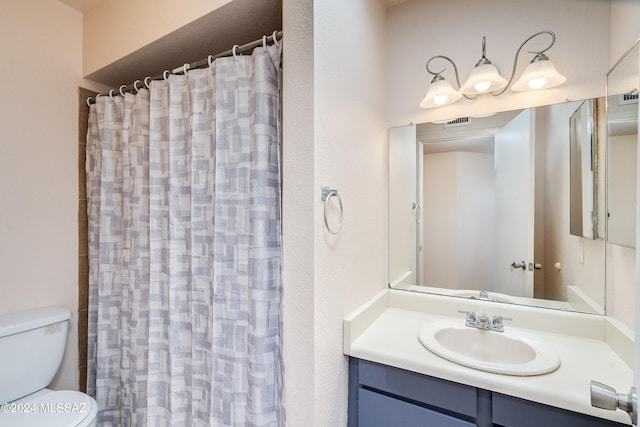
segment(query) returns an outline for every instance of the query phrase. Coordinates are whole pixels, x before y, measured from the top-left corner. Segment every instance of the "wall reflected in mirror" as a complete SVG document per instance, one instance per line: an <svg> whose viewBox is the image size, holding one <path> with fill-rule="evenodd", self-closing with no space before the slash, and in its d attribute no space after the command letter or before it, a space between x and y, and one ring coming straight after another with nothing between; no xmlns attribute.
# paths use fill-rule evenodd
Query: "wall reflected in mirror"
<svg viewBox="0 0 640 427"><path fill-rule="evenodd" d="M602 148L602 130L598 125L598 116L604 114L604 100L588 100L501 113L483 117L466 117L442 123L429 123L391 129L389 143L389 285L397 288L587 312L604 313L605 293L605 258L604 227L598 227L598 215L604 215L603 174L598 171L598 153ZM581 235L571 234L573 213L577 218ZM407 156L415 152L411 168L407 168Z"/></svg>
<svg viewBox="0 0 640 427"><path fill-rule="evenodd" d="M631 248L635 247L636 222L636 200L638 120L638 69L640 61L637 43L610 72L607 77L607 154L608 162L607 191L608 199L607 242Z"/></svg>

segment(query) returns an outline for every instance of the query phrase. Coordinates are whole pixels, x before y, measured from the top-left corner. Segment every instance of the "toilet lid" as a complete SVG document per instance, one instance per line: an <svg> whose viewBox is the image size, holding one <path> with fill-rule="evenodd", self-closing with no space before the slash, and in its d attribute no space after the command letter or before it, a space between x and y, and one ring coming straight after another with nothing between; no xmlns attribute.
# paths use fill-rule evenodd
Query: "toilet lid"
<svg viewBox="0 0 640 427"><path fill-rule="evenodd" d="M97 404L92 398L83 393L75 391L53 391L31 399L23 399L9 403L0 404L0 427L36 427L40 426L55 427L84 427L90 425L95 418L97 411Z"/></svg>

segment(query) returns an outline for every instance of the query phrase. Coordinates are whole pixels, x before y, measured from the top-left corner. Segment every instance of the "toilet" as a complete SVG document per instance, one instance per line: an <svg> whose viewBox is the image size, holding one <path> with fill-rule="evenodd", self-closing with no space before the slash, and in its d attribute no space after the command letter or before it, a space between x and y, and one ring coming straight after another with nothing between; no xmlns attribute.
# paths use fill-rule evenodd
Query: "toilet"
<svg viewBox="0 0 640 427"><path fill-rule="evenodd" d="M54 391L46 388L52 381L62 361L66 343L68 323L72 313L67 309L55 307L49 307L26 311L0 315L0 427L92 427L96 425L97 403L93 398L79 391Z"/></svg>

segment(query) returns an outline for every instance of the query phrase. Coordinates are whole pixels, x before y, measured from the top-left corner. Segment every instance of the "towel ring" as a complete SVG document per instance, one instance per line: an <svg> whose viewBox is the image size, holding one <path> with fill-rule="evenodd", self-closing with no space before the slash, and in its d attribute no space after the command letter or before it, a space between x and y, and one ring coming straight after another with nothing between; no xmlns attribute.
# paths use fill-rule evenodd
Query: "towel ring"
<svg viewBox="0 0 640 427"><path fill-rule="evenodd" d="M341 198L338 193L338 191L327 186L323 186L321 189L321 200L325 202L324 205L324 219L325 225L327 229L331 234L335 235L339 234L343 224L343 206ZM336 197L339 203L340 212L340 216L338 226L334 231L329 225L327 217L327 208L329 201L332 197Z"/></svg>

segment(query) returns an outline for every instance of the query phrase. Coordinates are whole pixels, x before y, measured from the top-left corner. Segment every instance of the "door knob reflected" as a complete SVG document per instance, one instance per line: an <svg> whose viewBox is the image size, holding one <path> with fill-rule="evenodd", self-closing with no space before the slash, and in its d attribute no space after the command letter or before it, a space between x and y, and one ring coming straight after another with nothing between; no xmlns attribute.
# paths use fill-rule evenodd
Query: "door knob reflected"
<svg viewBox="0 0 640 427"><path fill-rule="evenodd" d="M530 262L528 265L528 269L529 271L540 270L542 269L542 264L538 263L536 263Z"/></svg>
<svg viewBox="0 0 640 427"><path fill-rule="evenodd" d="M522 269L523 271L526 270L527 266L524 260L519 263L513 262L512 262L510 267L510 271L512 271L515 269Z"/></svg>

